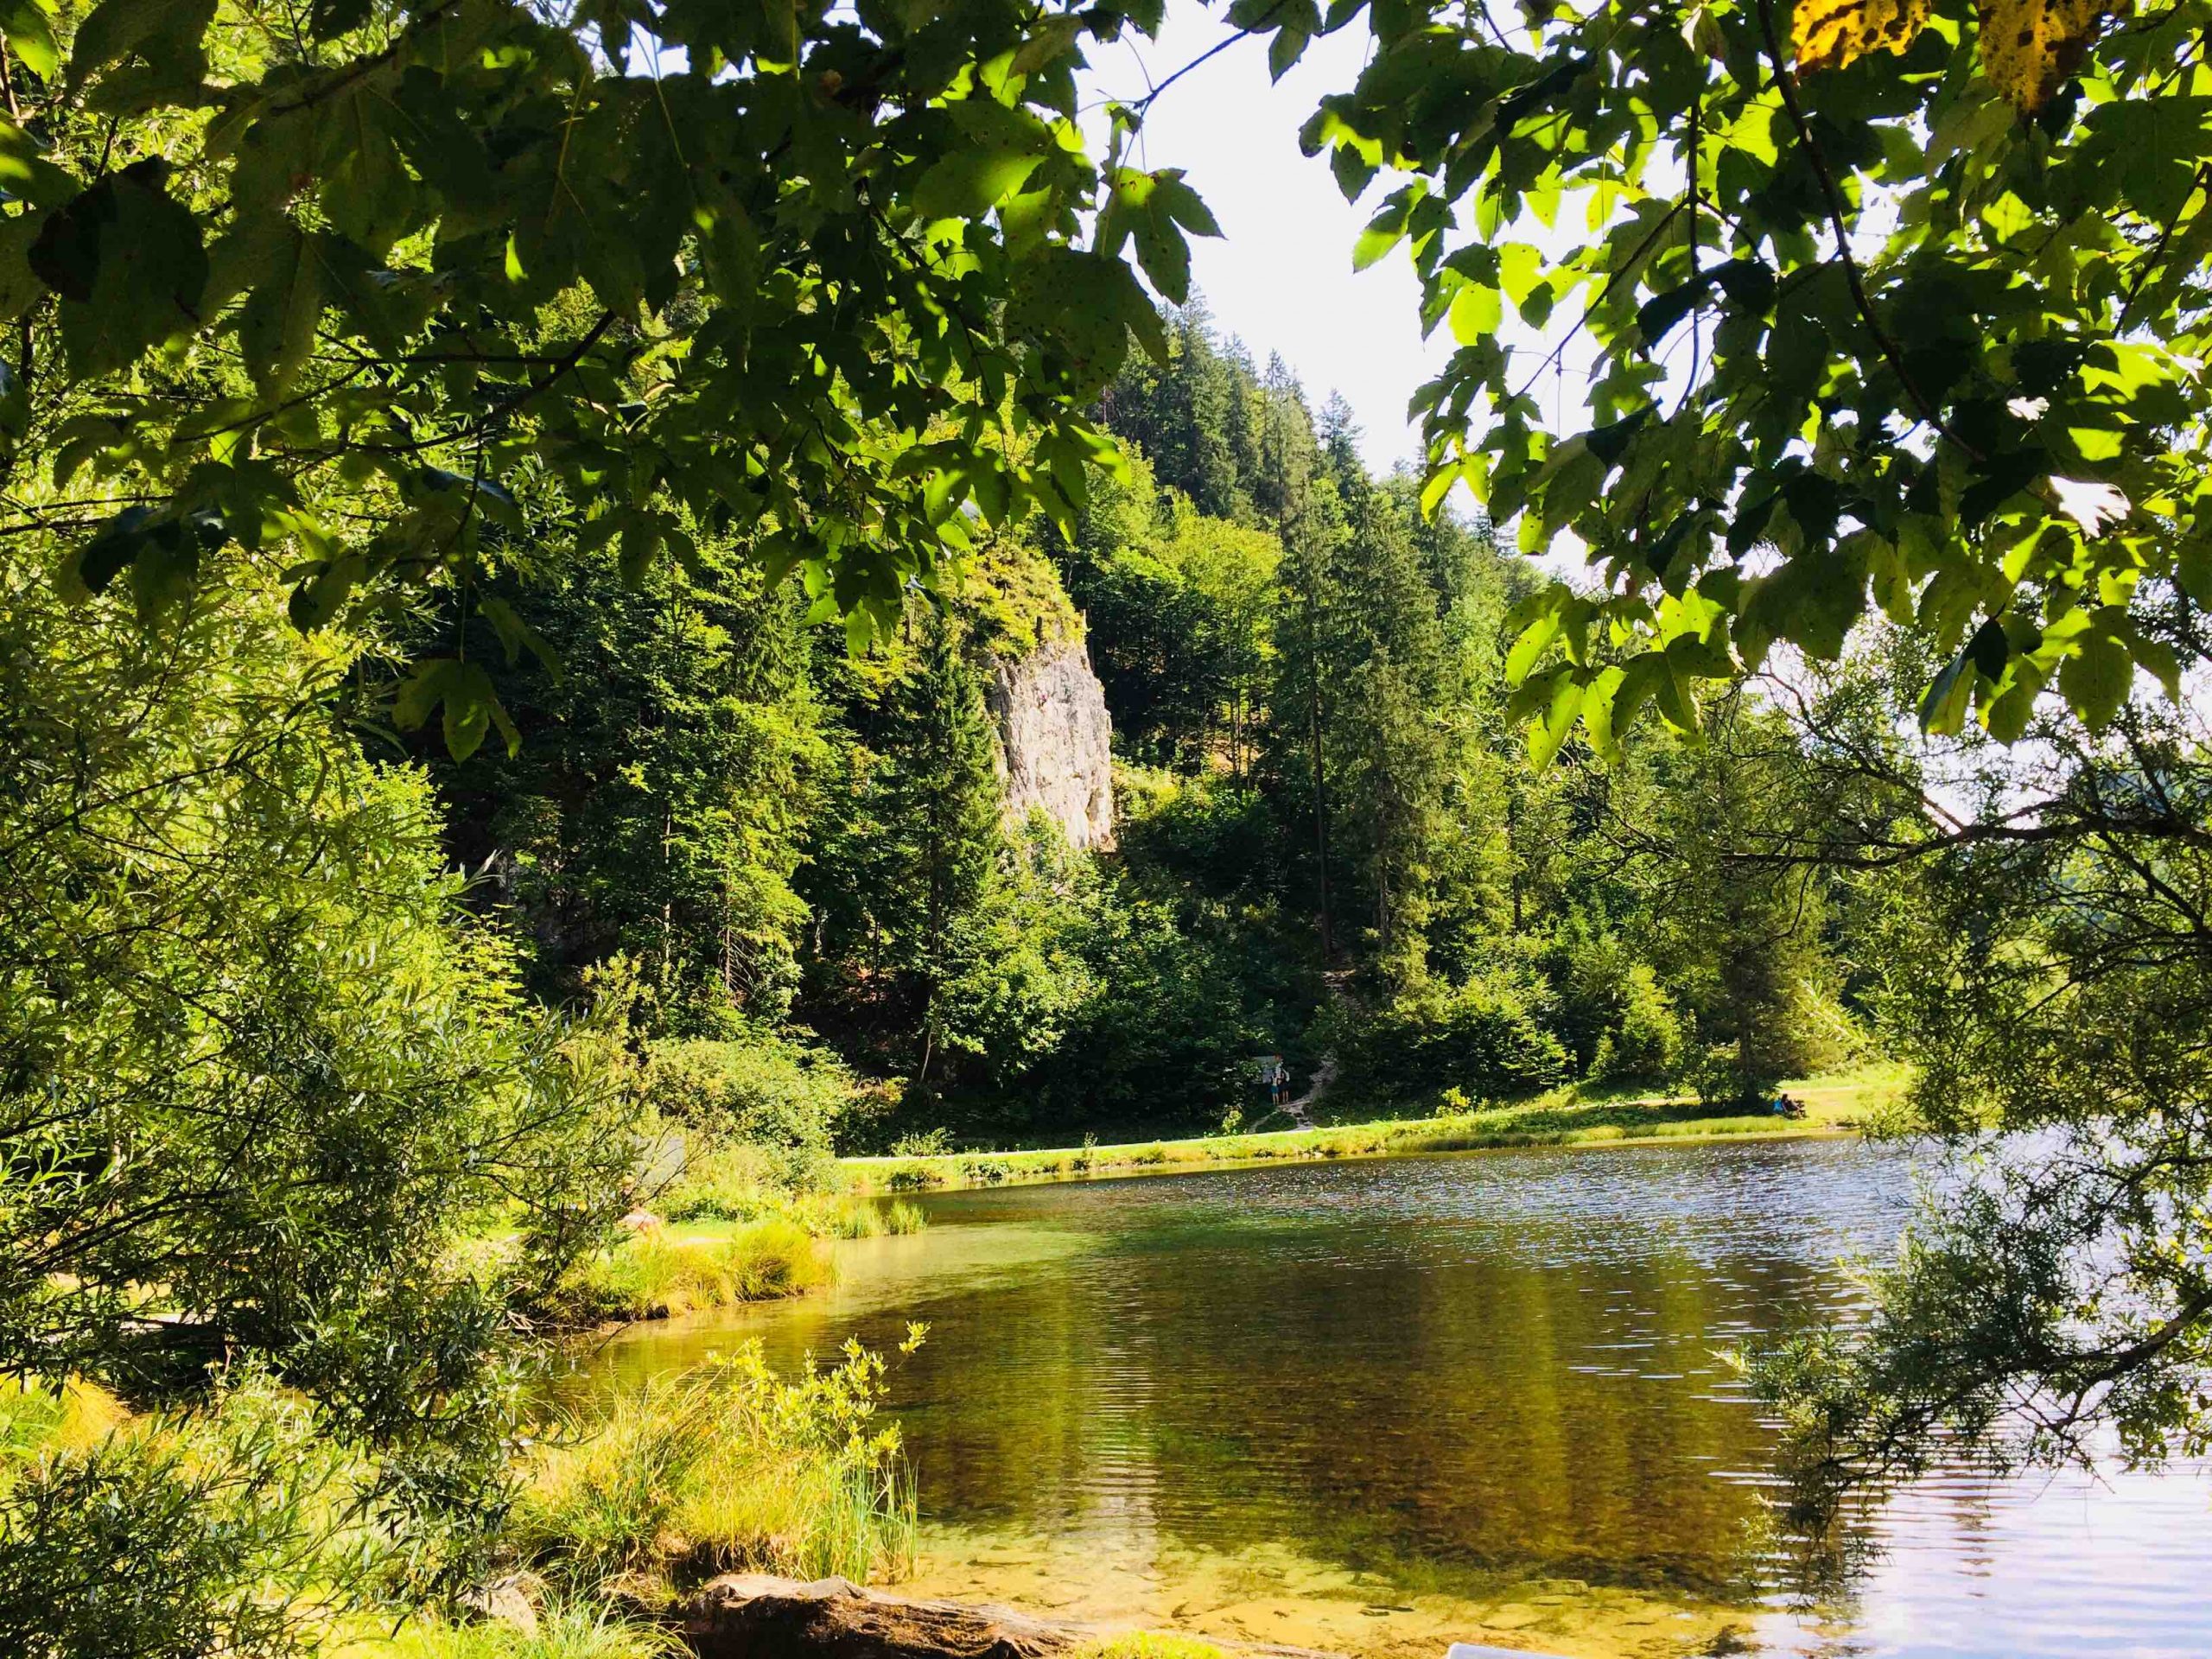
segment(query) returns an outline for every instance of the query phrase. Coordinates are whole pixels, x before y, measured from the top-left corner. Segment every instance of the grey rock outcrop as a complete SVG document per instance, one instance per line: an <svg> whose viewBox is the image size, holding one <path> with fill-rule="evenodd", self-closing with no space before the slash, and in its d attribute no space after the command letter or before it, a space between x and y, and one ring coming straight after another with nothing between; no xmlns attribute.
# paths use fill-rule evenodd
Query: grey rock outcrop
<svg viewBox="0 0 2212 1659"><path fill-rule="evenodd" d="M1001 774L1006 785L1008 817L1017 823L1039 807L1060 826L1072 847L1093 850L1110 849L1115 838L1109 742L1111 728L1102 683L1092 669L1085 644L1079 637L1046 643L1027 657L996 664L985 698L998 733Z"/></svg>

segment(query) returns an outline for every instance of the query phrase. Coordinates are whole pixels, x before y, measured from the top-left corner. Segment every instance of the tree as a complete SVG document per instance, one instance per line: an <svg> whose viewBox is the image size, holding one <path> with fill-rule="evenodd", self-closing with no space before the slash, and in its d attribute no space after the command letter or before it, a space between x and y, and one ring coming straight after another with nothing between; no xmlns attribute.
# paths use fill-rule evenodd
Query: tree
<svg viewBox="0 0 2212 1659"><path fill-rule="evenodd" d="M0 318L22 324L0 396L10 528L75 532L70 579L100 591L127 569L137 583L187 585L206 545L282 548L302 627L430 582L461 601L531 506L573 547L618 546L629 575L728 529L772 578L803 565L861 636L898 618L906 582L971 541L967 506L998 524L1043 509L1071 523L1089 466L1112 454L1082 410L1113 378L1133 333L1163 358L1167 342L1124 249L1171 301L1187 298L1186 234L1217 232L1179 174L1125 166L1126 118L1102 168L1072 145L1079 42L1115 38L1133 18L1110 7L1027 14L977 0L929 14L632 3L550 9L506 0L353 0L305 14L257 0L110 0L68 22L33 0L10 10L0 162L14 204L0 232ZM442 709L456 754L479 742L498 704L473 664L441 657L416 662L403 712L418 721Z"/></svg>
<svg viewBox="0 0 2212 1659"><path fill-rule="evenodd" d="M1072 543L1061 543L1061 559L1071 598L1084 613L1090 655L1105 688L1117 738L1141 756L1186 766L1202 765L1225 725L1232 771L1244 770L1271 658L1280 542L1268 531L1205 515L1179 493L1159 494L1148 459L1133 454L1128 483L1105 482L1094 491Z"/></svg>
<svg viewBox="0 0 2212 1659"><path fill-rule="evenodd" d="M1928 729L1955 732L1971 710L1995 734L2018 736L2049 683L2092 727L2112 720L2138 667L2176 690L2174 645L2158 618L2169 592L2212 601L2212 563L2196 524L2208 388L2196 368L2210 314L2212 137L2191 118L2198 21L2186 7L2128 22L2123 5L1989 0L1974 8L1743 1L1676 13L1613 1L1586 9L1537 9L1501 30L1487 9L1369 8L1377 44L1354 89L1326 99L1303 135L1355 199L1385 169L1412 175L1382 203L1355 253L1365 264L1403 245L1422 278L1424 322L1448 324L1459 349L1421 395L1432 504L1461 479L1532 548L1569 529L1587 546L1600 591L1554 588L1530 612L1513 671L1546 754L1580 719L1603 748L1647 706L1689 732L1698 683L1757 668L1777 641L1833 658L1850 624L1873 609L1927 626L1938 656L1918 712ZM1582 340L1597 364L1586 427L1548 433L1534 388ZM1250 16L1279 65L1300 53L1316 20L1306 10ZM1594 233L1553 257L1520 225L1586 213ZM1506 305L1557 343L1533 369L1500 332Z"/></svg>
<svg viewBox="0 0 2212 1659"><path fill-rule="evenodd" d="M634 1149L604 1044L521 1004L510 952L458 908L463 883L440 856L436 813L418 772L367 762L334 697L359 645L302 641L281 628L283 591L253 568L217 563L148 630L111 606L76 610L54 594L38 544L0 556L0 753L8 780L0 817L0 1371L57 1384L82 1376L144 1401L203 1392L219 1361L258 1364L319 1402L329 1433L372 1456L376 1520L411 1538L432 1567L450 1526L480 1541L501 1507L519 1355L515 1325L613 1223ZM496 1229L512 1247L473 1264L459 1247Z"/></svg>
<svg viewBox="0 0 2212 1659"><path fill-rule="evenodd" d="M1813 863L1759 859L1755 849L1807 821L1806 763L1796 734L1771 710L1760 708L1739 691L1709 709L1701 743L1657 747L1643 760L1664 779L1659 788L1613 802L1618 828L1649 860L1649 880L1664 886L1665 901L1652 905L1652 951L1693 1016L1695 1038L1710 1057L1697 1082L1708 1092L1741 1103L1764 1104L1782 1080L1824 1070L1840 1057L1834 972L1826 949L1829 874Z"/></svg>
<svg viewBox="0 0 2212 1659"><path fill-rule="evenodd" d="M830 792L806 887L823 922L815 940L817 962L834 982L819 988L831 1002L845 1001L898 1051L913 1038L919 1052L898 1057L913 1066L917 1083L927 1083L943 1038L940 995L955 973L954 943L989 889L1002 842L1003 791L995 770L995 738L958 620L939 607L918 606L912 643L902 645L890 663L887 683L861 699L857 713L868 722L849 752L846 786Z"/></svg>
<svg viewBox="0 0 2212 1659"><path fill-rule="evenodd" d="M479 620L459 649L481 663L523 739L517 753L480 749L462 761L422 743L449 808L447 839L464 865L495 872L478 897L490 906L512 906L534 991L554 1002L574 1000L588 971L619 953L638 963L662 1020L681 1031L710 1030L739 1013L779 1018L796 988L798 938L808 913L792 885L830 754L796 591L771 592L723 546L707 541L697 551L698 576L664 565L634 585L623 582L611 550L515 575L490 596L495 617L518 641L517 661L505 658L494 621ZM556 674L518 646L524 632L562 664Z"/></svg>
<svg viewBox="0 0 2212 1659"><path fill-rule="evenodd" d="M1930 655L1926 639L1903 629L1870 641L1829 677L1777 692L1803 735L1803 798L1746 855L1767 867L1878 885L1868 932L1885 1037L1915 1068L1907 1124L1932 1134L1948 1154L1941 1199L1916 1211L1896 1262L1870 1276L1870 1318L1853 1332L1813 1331L1762 1359L1757 1378L1783 1407L1808 1497L1823 1503L1842 1483L1923 1464L1936 1437L1955 1435L2006 1460L2090 1459L2108 1433L2132 1459L2196 1454L2205 1437L2203 1379L2212 1354L2212 1286L2205 1276L2208 1150L2204 1059L2212 1039L2212 972L2201 926L2212 842L2212 780L2201 718L2150 702L2132 703L2099 738L2057 709L2041 715L2023 753L1975 734L1951 744L1906 746L1897 727Z"/></svg>
<svg viewBox="0 0 2212 1659"><path fill-rule="evenodd" d="M1287 776L1303 775L1314 857L1313 867L1319 938L1324 959L1333 955L1338 944L1332 888L1329 734L1334 689L1328 671L1346 607L1336 561L1342 531L1341 509L1330 480L1319 468L1312 423L1302 393L1279 359L1269 365L1254 493L1255 506L1274 524L1282 541L1277 682L1272 696L1276 715L1274 764Z"/></svg>
<svg viewBox="0 0 2212 1659"><path fill-rule="evenodd" d="M1425 929L1435 849L1448 827L1443 814L1444 733L1435 713L1443 687L1443 638L1437 611L1438 596L1422 575L1404 527L1388 497L1369 486L1350 452L1348 435L1338 426L1344 450L1332 458L1351 524L1342 552L1344 603L1339 658L1326 671L1345 691L1335 709L1338 820L1344 830L1347 861L1370 897L1376 951L1388 977L1402 982L1419 977L1426 954Z"/></svg>

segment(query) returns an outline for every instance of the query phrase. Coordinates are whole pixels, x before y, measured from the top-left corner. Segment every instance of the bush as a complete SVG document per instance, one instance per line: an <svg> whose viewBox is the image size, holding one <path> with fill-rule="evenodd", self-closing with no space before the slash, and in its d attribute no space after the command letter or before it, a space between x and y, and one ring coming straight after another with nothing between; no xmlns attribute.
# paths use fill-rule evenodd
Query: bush
<svg viewBox="0 0 2212 1659"><path fill-rule="evenodd" d="M759 1029L734 1040L674 1040L654 1044L643 1082L647 1103L664 1117L712 1143L736 1141L760 1147L769 1177L787 1187L819 1185L831 1163L836 1130L855 1092L853 1078L834 1055L774 1033Z"/></svg>
<svg viewBox="0 0 2212 1659"><path fill-rule="evenodd" d="M1562 926L1541 961L1552 995L1553 1011L1548 1022L1564 1044L1579 1074L1607 1084L1665 1084L1681 1077L1685 1061L1684 1024L1649 965L1637 958L1618 936L1578 911Z"/></svg>
<svg viewBox="0 0 2212 1659"><path fill-rule="evenodd" d="M1621 983L1618 1008L1612 1026L1600 1035L1588 1075L1605 1083L1668 1084L1682 1075L1686 1045L1680 1018L1648 964L1633 962Z"/></svg>
<svg viewBox="0 0 2212 1659"><path fill-rule="evenodd" d="M904 1571L912 1559L914 1501L896 1429L872 1423L883 1391L884 1361L849 1344L841 1363L785 1382L769 1371L756 1342L672 1382L658 1380L617 1399L596 1422L575 1424L542 1452L516 1513L513 1534L527 1561L563 1586L588 1590L620 1573L662 1573L681 1580L748 1568L810 1579L836 1573L860 1581ZM906 1350L919 1343L921 1327L912 1327Z"/></svg>
<svg viewBox="0 0 2212 1659"><path fill-rule="evenodd" d="M1387 1097L1454 1086L1474 1097L1500 1099L1535 1094L1566 1081L1571 1070L1567 1052L1539 1018L1540 996L1535 988L1516 975L1498 973L1474 977L1460 986L1433 980L1408 990L1379 1010L1347 1021L1339 1039L1342 1068L1349 1088Z"/></svg>
<svg viewBox="0 0 2212 1659"><path fill-rule="evenodd" d="M661 1194L645 1194L647 1205L670 1222L716 1221L750 1222L778 1211L791 1194L781 1179L787 1160L778 1151L753 1142L715 1141L696 1135L686 1146L683 1171Z"/></svg>
<svg viewBox="0 0 2212 1659"><path fill-rule="evenodd" d="M185 1420L125 1420L111 1401L69 1390L16 1390L5 1404L4 1440L11 1456L0 1465L0 1652L26 1659L189 1659L217 1652L238 1659L283 1659L312 1651L328 1614L370 1592L377 1557L372 1539L341 1548L344 1522L366 1471L327 1438L313 1407L254 1377L225 1391L215 1408Z"/></svg>

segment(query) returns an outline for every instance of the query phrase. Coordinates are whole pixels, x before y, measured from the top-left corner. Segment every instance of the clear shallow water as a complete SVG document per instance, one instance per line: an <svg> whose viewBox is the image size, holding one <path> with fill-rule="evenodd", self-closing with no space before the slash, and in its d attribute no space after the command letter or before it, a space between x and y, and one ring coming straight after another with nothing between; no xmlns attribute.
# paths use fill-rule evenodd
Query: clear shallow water
<svg viewBox="0 0 2212 1659"><path fill-rule="evenodd" d="M888 1350L912 1319L930 1322L927 1343L893 1372L893 1400L918 1479L926 1534L918 1587L1103 1618L1377 1654L1436 1655L1451 1637L1590 1656L1737 1651L1929 1659L2212 1655L2212 1484L2196 1474L2001 1482L1950 1470L1890 1497L1853 1523L1872 1558L1847 1592L1808 1600L1767 1519L1770 1438L1715 1351L1847 1294L1834 1263L1892 1241L1911 1192L1898 1154L1841 1141L1408 1159L933 1195L929 1233L848 1246L838 1289L804 1301L625 1334L595 1362L605 1376L634 1379L756 1336L781 1363L828 1352L849 1334Z"/></svg>

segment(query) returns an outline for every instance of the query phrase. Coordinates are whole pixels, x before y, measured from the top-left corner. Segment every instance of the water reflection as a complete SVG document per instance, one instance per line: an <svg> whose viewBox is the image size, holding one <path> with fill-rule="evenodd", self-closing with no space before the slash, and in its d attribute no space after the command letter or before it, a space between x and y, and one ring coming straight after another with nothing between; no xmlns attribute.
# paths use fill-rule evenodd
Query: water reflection
<svg viewBox="0 0 2212 1659"><path fill-rule="evenodd" d="M1851 1605L1807 1609L1789 1602L1767 1524L1770 1440L1718 1355L1731 1340L1847 1294L1832 1263L1893 1239L1910 1191L1900 1154L1842 1141L1487 1154L938 1195L928 1234L854 1246L836 1294L718 1324L635 1332L607 1351L608 1372L635 1376L756 1332L787 1363L853 1334L888 1347L910 1317L931 1322L930 1340L896 1375L894 1394L931 1529L926 1574L944 1587L1160 1623L1384 1653L1428 1652L1453 1633L1593 1655L1675 1652L1741 1640L1777 1651L1869 1654L2195 1653L2212 1646L2212 1622L2192 1600L2212 1564L2197 1482L2133 1478L2113 1493L2047 1495L1946 1474L1872 1514L1863 1525L1890 1547ZM2071 1572L2032 1565L2043 1549L2068 1550Z"/></svg>

